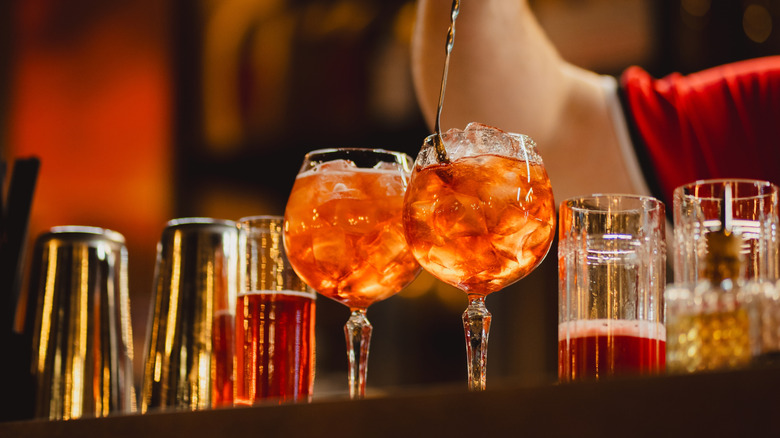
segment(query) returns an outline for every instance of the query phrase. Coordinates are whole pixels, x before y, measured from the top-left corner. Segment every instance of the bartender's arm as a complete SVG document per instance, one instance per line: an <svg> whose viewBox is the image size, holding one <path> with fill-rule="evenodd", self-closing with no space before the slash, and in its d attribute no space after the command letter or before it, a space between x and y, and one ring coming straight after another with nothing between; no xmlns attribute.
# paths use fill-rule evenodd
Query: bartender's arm
<svg viewBox="0 0 780 438"><path fill-rule="evenodd" d="M614 80L574 66L562 59L539 25L525 0L461 0L441 123L442 129L463 128L470 122L480 122L505 130L529 135L536 140L551 179L557 202L572 196L599 192L628 193L646 192L636 167L636 160L625 135L625 128L617 97ZM413 75L419 104L431 127L434 123L444 62L445 45L452 0L419 0L412 50Z"/></svg>

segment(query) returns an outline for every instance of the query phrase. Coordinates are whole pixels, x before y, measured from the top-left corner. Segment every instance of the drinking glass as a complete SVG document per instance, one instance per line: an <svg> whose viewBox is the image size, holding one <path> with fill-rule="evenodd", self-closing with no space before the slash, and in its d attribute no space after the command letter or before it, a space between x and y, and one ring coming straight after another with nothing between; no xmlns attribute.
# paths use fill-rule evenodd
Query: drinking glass
<svg viewBox="0 0 780 438"><path fill-rule="evenodd" d="M181 218L168 221L158 244L153 293L148 328L141 399L142 411L173 409L197 410L233 405L234 318L239 272L239 232L236 222L210 218Z"/></svg>
<svg viewBox="0 0 780 438"><path fill-rule="evenodd" d="M235 405L250 405L260 401L274 400L280 403L291 401L310 401L312 393L315 367L315 304L316 294L295 274L284 252L282 233L283 216L254 216L239 219L239 227L243 236L243 260L236 312L236 358Z"/></svg>
<svg viewBox="0 0 780 438"><path fill-rule="evenodd" d="M420 269L405 240L401 215L403 199L410 176L412 160L406 154L378 149L341 148L317 150L307 154L293 186L285 211L284 240L287 255L296 273L317 292L349 307L352 314L344 327L349 363L349 392L351 398L363 398L365 394L367 363L372 326L366 317L367 308L372 304L396 294L415 278Z"/></svg>
<svg viewBox="0 0 780 438"><path fill-rule="evenodd" d="M642 196L602 194L568 199L560 204L558 256L559 262L559 379L563 381L604 378L615 375L653 374L663 371L665 362L665 338L663 297L665 282L665 205L656 199Z"/></svg>
<svg viewBox="0 0 780 438"><path fill-rule="evenodd" d="M675 253L674 268L675 284L669 285L666 292L667 343L667 370L671 373L690 373L748 366L754 360L763 361L772 356L772 336L763 336L772 332L773 310L776 306L773 284L778 279L778 187L766 181L739 179L715 179L698 181L678 187L674 192ZM709 246L718 241L723 242L726 236L732 236L726 241L738 245L730 254L723 249L712 251ZM724 235L722 239L712 240L719 234ZM738 260L728 259L736 255Z"/></svg>
<svg viewBox="0 0 780 438"><path fill-rule="evenodd" d="M541 158L532 139L524 135L509 133L484 125L472 123L463 130L450 130L439 137L435 134L427 137L416 161L404 204L404 221L407 240L420 264L435 277L464 291L468 296L468 306L463 316L468 362L469 389L485 390L488 335L492 316L485 306L485 296L500 290L524 277L538 266L547 254L554 236L555 224L555 208L551 186ZM437 145L442 145L446 153L437 150Z"/></svg>
<svg viewBox="0 0 780 438"><path fill-rule="evenodd" d="M674 255L674 279L676 284L693 286L702 276L707 252L706 235L714 231L720 230L725 191L727 187L731 189L730 205L726 207L724 213L731 215L732 231L743 239L742 250L744 269L743 280L757 280L776 281L780 272L778 268L778 225L778 187L766 181L739 179L714 179L698 181L678 187L674 192L673 205L675 250Z"/></svg>
<svg viewBox="0 0 780 438"><path fill-rule="evenodd" d="M94 227L78 226L62 226L53 228L37 237L34 251L30 291L37 299L34 341L33 369L37 386L36 397L36 417L54 420L64 420L85 417L102 417L113 414L135 412L136 399L133 383L133 351L127 269L128 258L124 237L118 232Z"/></svg>

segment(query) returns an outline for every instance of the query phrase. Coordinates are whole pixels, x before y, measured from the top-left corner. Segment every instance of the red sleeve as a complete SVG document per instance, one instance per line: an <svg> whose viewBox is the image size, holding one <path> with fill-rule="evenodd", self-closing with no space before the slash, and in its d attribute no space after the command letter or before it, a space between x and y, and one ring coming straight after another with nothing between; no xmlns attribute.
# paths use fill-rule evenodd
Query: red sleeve
<svg viewBox="0 0 780 438"><path fill-rule="evenodd" d="M686 76L675 74L656 80L639 67L631 67L620 77L623 100L629 123L633 128L634 143L643 166L650 186L661 191L656 194L670 207L674 187L700 179L719 178L746 178L767 180L780 185L780 55L724 65Z"/></svg>

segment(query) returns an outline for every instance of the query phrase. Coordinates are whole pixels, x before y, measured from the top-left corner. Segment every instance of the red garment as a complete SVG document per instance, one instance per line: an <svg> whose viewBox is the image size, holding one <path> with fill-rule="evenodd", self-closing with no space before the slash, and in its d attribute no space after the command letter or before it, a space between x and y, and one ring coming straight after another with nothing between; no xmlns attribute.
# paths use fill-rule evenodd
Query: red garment
<svg viewBox="0 0 780 438"><path fill-rule="evenodd" d="M650 186L661 193L654 193L671 207L673 189L680 185L702 179L717 178L745 178L765 180L780 185L780 55L723 65L686 76L675 74L656 80L639 67L632 67L625 71L621 78L622 97L629 124L633 126L633 141Z"/></svg>

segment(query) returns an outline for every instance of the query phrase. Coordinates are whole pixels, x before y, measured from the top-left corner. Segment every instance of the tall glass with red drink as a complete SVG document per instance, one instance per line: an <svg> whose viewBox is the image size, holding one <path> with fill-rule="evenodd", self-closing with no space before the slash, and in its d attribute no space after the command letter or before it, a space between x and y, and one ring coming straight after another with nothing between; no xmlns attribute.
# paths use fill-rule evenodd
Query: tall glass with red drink
<svg viewBox="0 0 780 438"><path fill-rule="evenodd" d="M596 379L617 375L632 375L658 373L665 369L665 339L663 293L665 285L665 209L663 203L651 197L620 195L594 195L564 201L560 206L559 251L559 377L561 381Z"/></svg>
<svg viewBox="0 0 780 438"><path fill-rule="evenodd" d="M314 380L315 362L315 293L295 274L284 253L282 232L283 218L279 216L257 216L243 218L238 222L241 231L244 263L242 269L236 309L236 360L235 405L250 405L260 402L305 402L311 399Z"/></svg>

